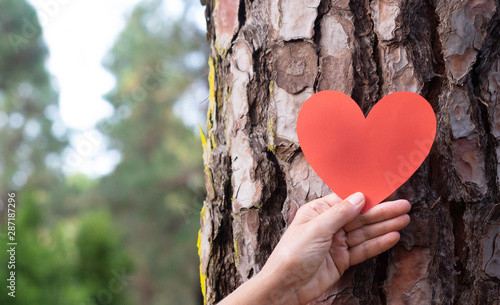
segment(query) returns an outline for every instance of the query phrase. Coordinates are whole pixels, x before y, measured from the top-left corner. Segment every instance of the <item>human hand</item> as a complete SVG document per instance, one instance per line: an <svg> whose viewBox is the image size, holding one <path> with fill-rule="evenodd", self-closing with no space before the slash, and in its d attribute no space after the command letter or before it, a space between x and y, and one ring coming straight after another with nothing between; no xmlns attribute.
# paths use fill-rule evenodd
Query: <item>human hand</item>
<svg viewBox="0 0 500 305"><path fill-rule="evenodd" d="M261 276L278 277L275 281L278 285L276 289L281 295L275 294L276 303L289 304L306 304L320 296L330 287L339 280L342 274L351 266L358 264L391 248L400 238L398 231L405 227L411 220L407 214L411 207L407 200L399 200L381 203L363 214L359 214L365 202L364 197L360 192L352 195L344 201L334 193L307 203L298 210L294 219L269 258L261 272Z"/></svg>
<svg viewBox="0 0 500 305"><path fill-rule="evenodd" d="M359 214L365 203L365 197L360 193L355 193L344 201L334 193L307 203L298 210L291 224L283 235L263 268L258 274L241 286L220 304L306 304L322 295L330 287L338 281L343 273L350 267L389 249L399 240L400 236L398 232L408 224L410 219L407 214L411 207L407 200L398 200L381 203L363 214Z"/></svg>

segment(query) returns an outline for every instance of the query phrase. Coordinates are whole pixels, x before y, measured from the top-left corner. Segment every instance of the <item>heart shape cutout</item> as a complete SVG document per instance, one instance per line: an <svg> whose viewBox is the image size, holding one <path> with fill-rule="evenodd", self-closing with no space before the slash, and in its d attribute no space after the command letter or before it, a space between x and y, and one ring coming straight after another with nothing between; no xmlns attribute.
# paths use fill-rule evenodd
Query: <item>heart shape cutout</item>
<svg viewBox="0 0 500 305"><path fill-rule="evenodd" d="M420 95L410 92L400 91L387 95L374 106L366 118L354 100L342 92L325 90L315 94L305 101L300 110L297 121L297 134L301 148L308 162L321 179L342 199L360 190L365 196L366 202L362 214L385 199L411 177L425 159L430 151L436 134L436 118L431 105Z"/></svg>

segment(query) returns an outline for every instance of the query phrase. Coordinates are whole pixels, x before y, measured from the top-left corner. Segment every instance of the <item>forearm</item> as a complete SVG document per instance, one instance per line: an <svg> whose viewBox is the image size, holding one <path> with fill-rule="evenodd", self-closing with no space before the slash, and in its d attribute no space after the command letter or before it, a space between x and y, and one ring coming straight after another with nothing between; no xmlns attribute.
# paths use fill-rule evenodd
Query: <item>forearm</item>
<svg viewBox="0 0 500 305"><path fill-rule="evenodd" d="M217 305L253 305L257 304L268 305L300 305L293 289L292 288L288 288L284 281L279 279L279 274L271 274L264 271L258 274L243 284L237 289Z"/></svg>

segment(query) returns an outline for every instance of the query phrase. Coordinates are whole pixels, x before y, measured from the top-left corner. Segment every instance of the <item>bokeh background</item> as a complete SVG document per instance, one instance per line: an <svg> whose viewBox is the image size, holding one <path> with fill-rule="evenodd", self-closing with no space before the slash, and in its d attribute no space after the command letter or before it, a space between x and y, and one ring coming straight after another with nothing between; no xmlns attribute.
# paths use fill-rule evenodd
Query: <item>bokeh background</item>
<svg viewBox="0 0 500 305"><path fill-rule="evenodd" d="M202 304L196 243L199 226L199 213L204 199L203 170L200 134L205 125L207 60L208 46L205 35L204 10L198 0L129 0L125 1L99 0L0 0L0 278L0 304L76 305L91 304ZM16 192L16 298L7 296L7 196L9 192Z"/></svg>

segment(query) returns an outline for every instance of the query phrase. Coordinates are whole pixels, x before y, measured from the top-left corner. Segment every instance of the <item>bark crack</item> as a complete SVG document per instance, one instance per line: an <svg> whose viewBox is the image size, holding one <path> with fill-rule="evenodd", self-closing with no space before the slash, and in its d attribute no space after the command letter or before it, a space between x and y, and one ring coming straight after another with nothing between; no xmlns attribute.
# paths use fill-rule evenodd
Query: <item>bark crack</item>
<svg viewBox="0 0 500 305"><path fill-rule="evenodd" d="M466 228L464 222L465 205L459 202L448 202L450 216L452 220L453 228L453 233L455 240L455 247L454 251L455 257L455 263L454 265L456 285L456 295L460 295L470 284L468 280L469 278L465 272L466 268L468 255L466 249L467 249L466 236L465 232Z"/></svg>
<svg viewBox="0 0 500 305"><path fill-rule="evenodd" d="M440 22L439 16L436 11L436 8L432 0L425 0L427 15L427 19L429 20L431 45L433 58L432 57L433 76L430 81L426 82L422 91L422 93L433 107L433 108L437 113L439 110L439 96L441 93L443 85L443 79L445 71L445 61L444 61L442 45L438 30Z"/></svg>
<svg viewBox="0 0 500 305"><path fill-rule="evenodd" d="M378 289L377 288L378 296L380 299L381 304L387 304L387 297L384 291L384 283L387 279L388 270L389 264L389 251L383 253L378 256L375 274L376 277L374 281L377 283Z"/></svg>
<svg viewBox="0 0 500 305"><path fill-rule="evenodd" d="M258 233L259 247L259 262L262 268L281 237L281 233L276 235L276 232L282 232L286 225L281 212L287 196L287 189L285 177L285 174L281 168L278 160L274 154L268 149L266 152L266 157L270 164L267 165L271 167L270 183L268 184L269 196L262 205L259 215L262 223L259 227Z"/></svg>
<svg viewBox="0 0 500 305"><path fill-rule="evenodd" d="M384 86L384 81L382 65L383 62L381 54L380 55L379 44L380 42L376 33L374 33L373 36L373 45L372 43L373 56L375 63L375 68L376 66L375 72L377 76L377 80L376 85L377 86L375 98L377 100L381 98L383 93L382 91ZM365 116L368 114L371 108L374 104L364 109ZM369 18L372 25L372 33L374 26L374 21L370 13Z"/></svg>
<svg viewBox="0 0 500 305"><path fill-rule="evenodd" d="M212 202L222 202L222 204L213 206L214 212L212 219L212 243L211 258L208 263L208 267L210 279L219 284L211 284L212 287L216 288L213 295L215 303L219 302L233 291L239 286L236 266L233 259L234 251L233 246L233 231L232 200L233 190L230 177L232 176L231 158L227 156L221 156L220 161L213 164L219 168L219 177L214 181L221 181L217 186L220 190L216 193L223 197L215 198ZM224 279L232 279L227 281Z"/></svg>
<svg viewBox="0 0 500 305"><path fill-rule="evenodd" d="M380 82L383 81L382 74L379 66L378 49L378 39L374 32L374 23L371 17L371 13L369 9L369 0L361 1L349 1L349 7L354 17L353 23L354 27L355 50L353 54L354 78L354 86L352 92L352 97L360 106L366 116L373 105L377 102L380 97L380 91L381 87Z"/></svg>
<svg viewBox="0 0 500 305"><path fill-rule="evenodd" d="M321 22L325 14L327 14L331 7L330 5L330 1L326 0L321 0L319 6L318 4L317 12L317 16L314 23L314 31L313 40L316 46L319 45L319 42L321 38ZM319 57L319 49L317 50L318 54L318 59Z"/></svg>
<svg viewBox="0 0 500 305"><path fill-rule="evenodd" d="M246 21L246 1L244 0L240 0L239 10L238 11L238 15L239 27L237 33L239 33L242 27L245 25ZM235 36L237 36L236 34Z"/></svg>
<svg viewBox="0 0 500 305"><path fill-rule="evenodd" d="M321 0L319 5L317 9L317 16L314 23L314 33L312 39L314 43L315 49L317 56L317 60L318 72L315 79L313 87L314 92L318 92L319 81L321 76L321 60L319 44L321 37L321 22L325 14L327 14L331 7L330 5L330 1L326 0Z"/></svg>
<svg viewBox="0 0 500 305"><path fill-rule="evenodd" d="M474 97L477 102L480 114L480 118L484 131L486 144L485 153L485 160L486 164L498 164L496 149L497 141L493 135L489 112L494 110L490 108L487 102L484 102L485 98L483 97L481 87L484 80L483 76L488 72L487 70L496 59L500 58L500 41L498 38L500 31L500 12L497 10L490 25L491 29L488 29L488 34L482 47L477 56L477 60L472 69L472 80ZM488 201L498 197L499 191L497 182L499 178L497 170L494 166L485 166L486 176L490 178L488 182L488 187L490 191Z"/></svg>

